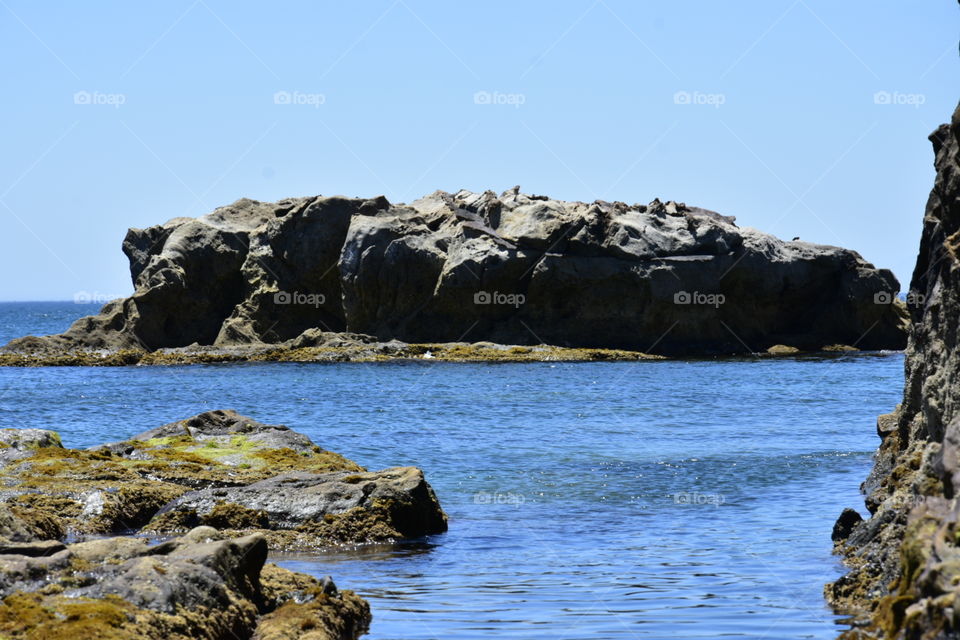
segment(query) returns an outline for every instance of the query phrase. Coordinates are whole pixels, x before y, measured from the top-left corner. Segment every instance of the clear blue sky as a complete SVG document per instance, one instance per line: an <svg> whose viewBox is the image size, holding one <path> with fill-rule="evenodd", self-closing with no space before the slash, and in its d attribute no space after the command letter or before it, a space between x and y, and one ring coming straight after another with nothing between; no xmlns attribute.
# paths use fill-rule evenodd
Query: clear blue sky
<svg viewBox="0 0 960 640"><path fill-rule="evenodd" d="M71 299L77 291L119 296L132 290L121 242L127 227L150 226L176 216L195 216L244 196L267 201L295 195L385 195L392 201L408 201L436 189L503 190L512 186L565 199L646 202L658 196L711 208L778 235L849 247L908 281L916 254L924 204L933 179L928 133L951 115L958 99L958 4L952 0L759 0L730 2L617 0L440 2L426 0L246 3L211 0L179 0L153 4L121 2L33 2L1 0L0 40L3 51L3 153L0 159L0 207L4 244L0 257L1 300Z"/></svg>

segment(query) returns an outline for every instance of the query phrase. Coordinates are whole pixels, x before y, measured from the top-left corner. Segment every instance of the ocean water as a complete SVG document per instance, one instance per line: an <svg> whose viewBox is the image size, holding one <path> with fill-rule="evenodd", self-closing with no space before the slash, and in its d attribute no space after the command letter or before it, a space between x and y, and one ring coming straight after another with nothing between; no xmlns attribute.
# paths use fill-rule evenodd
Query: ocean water
<svg viewBox="0 0 960 640"><path fill-rule="evenodd" d="M151 368L0 368L0 426L58 429L68 446L92 446L209 409L232 408L265 422L284 423L370 468L404 465L422 466L450 517L450 532L395 547L336 550L314 556L274 556L283 566L317 575L332 575L339 587L355 589L372 603L374 618L370 639L526 638L605 639L648 638L834 638L842 627L822 599L822 587L843 570L831 551L830 530L842 507L864 508L857 488L868 472L876 445L875 416L893 408L902 393L902 354L862 354L823 358L615 363L453 364L423 361L368 364L244 364ZM23 334L57 331L93 308L64 303L0 303L0 343Z"/></svg>

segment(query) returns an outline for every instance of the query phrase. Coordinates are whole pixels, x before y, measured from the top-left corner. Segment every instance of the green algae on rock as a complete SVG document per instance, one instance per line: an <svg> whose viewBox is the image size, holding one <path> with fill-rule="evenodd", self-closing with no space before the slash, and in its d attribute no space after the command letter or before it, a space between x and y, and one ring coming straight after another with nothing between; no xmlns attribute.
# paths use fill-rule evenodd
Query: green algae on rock
<svg viewBox="0 0 960 640"><path fill-rule="evenodd" d="M261 532L275 548L303 548L338 542L375 542L413 538L447 530L446 517L439 508L436 496L419 469L412 467L399 467L376 472L337 472L322 474L298 472L283 473L261 481L243 486L208 488L184 493L162 508L146 528L153 532L176 531L203 523L219 522L226 529Z"/></svg>
<svg viewBox="0 0 960 640"><path fill-rule="evenodd" d="M265 563L268 549L264 537L255 535L229 540L210 527L199 527L178 538L151 547L144 538L101 539L66 545L41 556L0 552L0 637L12 640L78 640L91 637L112 640L153 640L182 639L233 640L237 638L341 640L354 639L366 632L371 620L369 605L352 591L339 591L329 578L324 582Z"/></svg>
<svg viewBox="0 0 960 640"><path fill-rule="evenodd" d="M68 534L97 534L147 531L168 533L182 531L202 524L230 530L236 536L258 530L282 547L317 547L346 542L381 541L385 530L397 532L396 539L446 531L446 516L419 469L401 468L369 473L352 461L315 445L308 437L281 425L266 425L231 411L212 411L138 434L132 439L81 450L64 448L57 437L28 436L43 444L0 462L0 501L11 527L22 538L59 539ZM368 532L362 526L332 528L324 525L326 516L336 517L353 509L363 514Z"/></svg>
<svg viewBox="0 0 960 640"><path fill-rule="evenodd" d="M151 352L134 350L112 351L82 349L62 351L48 349L0 351L0 366L28 367L33 366L105 366L211 364L237 362L376 362L392 360L423 360L459 362L626 361L663 359L662 357L630 350L593 348L574 348L544 345L528 346L495 344L490 342L409 344L395 341L379 342L368 336L345 336L316 331L309 340L301 339L280 344L219 347L193 347L160 349Z"/></svg>
<svg viewBox="0 0 960 640"><path fill-rule="evenodd" d="M799 349L795 347L786 345L779 344L769 347L766 351L767 354L775 356L785 356L794 355L800 353Z"/></svg>
<svg viewBox="0 0 960 640"><path fill-rule="evenodd" d="M371 619L369 605L351 591L339 591L329 578L322 581L266 564L268 546L299 549L417 537L446 530L446 516L420 470L409 467L370 472L340 455L321 449L306 436L281 425L266 425L231 411L212 411L146 431L130 439L81 450L65 448L55 432L43 430L0 430L0 527L0 638L7 640L72 640L84 638L165 640L169 638L349 640L366 633ZM184 533L151 546L146 537L96 538L70 544L58 542L69 534L119 533Z"/></svg>

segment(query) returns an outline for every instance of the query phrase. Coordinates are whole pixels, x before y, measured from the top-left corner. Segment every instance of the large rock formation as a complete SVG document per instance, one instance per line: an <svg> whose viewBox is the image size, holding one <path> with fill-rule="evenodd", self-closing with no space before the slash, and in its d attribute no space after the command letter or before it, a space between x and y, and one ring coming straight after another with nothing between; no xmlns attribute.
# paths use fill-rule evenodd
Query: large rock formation
<svg viewBox="0 0 960 640"><path fill-rule="evenodd" d="M319 332L351 332L412 343L486 340L506 344L628 349L666 354L759 352L777 344L812 350L841 343L865 349L899 349L905 345L905 312L895 296L900 286L890 271L873 267L851 250L796 241L789 243L752 229L738 227L731 217L673 202L631 206L620 202L564 202L520 193L518 186L501 194L439 191L406 205L392 205L384 198L306 197L266 203L243 199L197 219L180 218L146 229L130 229L123 243L136 293L106 305L98 316L83 318L58 337L15 339L6 352L61 352L79 349L158 349L201 345L232 346L282 343Z"/></svg>
<svg viewBox="0 0 960 640"><path fill-rule="evenodd" d="M960 457L960 274L960 106L949 124L941 126L930 136L935 152L936 180L926 208L920 250L908 298L912 320L905 366L906 379L903 401L893 413L879 417L877 429L882 440L874 468L863 487L870 519L860 522L845 512L834 533L852 571L827 588L827 596L839 609L858 614L860 627L848 633L849 637L923 638L960 638Z"/></svg>

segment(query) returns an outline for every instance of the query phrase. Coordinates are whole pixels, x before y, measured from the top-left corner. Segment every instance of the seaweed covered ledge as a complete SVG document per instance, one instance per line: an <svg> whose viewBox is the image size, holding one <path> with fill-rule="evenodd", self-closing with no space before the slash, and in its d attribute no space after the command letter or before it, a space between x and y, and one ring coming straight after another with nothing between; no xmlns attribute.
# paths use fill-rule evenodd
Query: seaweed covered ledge
<svg viewBox="0 0 960 640"><path fill-rule="evenodd" d="M0 428L0 638L160 638L353 639L366 632L371 620L369 605L352 591L338 589L331 578L319 580L266 563L268 550L309 550L338 545L396 541L445 532L448 519L421 470L406 466L370 472L340 455L321 448L304 435L281 425L267 425L230 411L211 411L138 434L135 438L84 449L65 449L56 431Z"/></svg>

